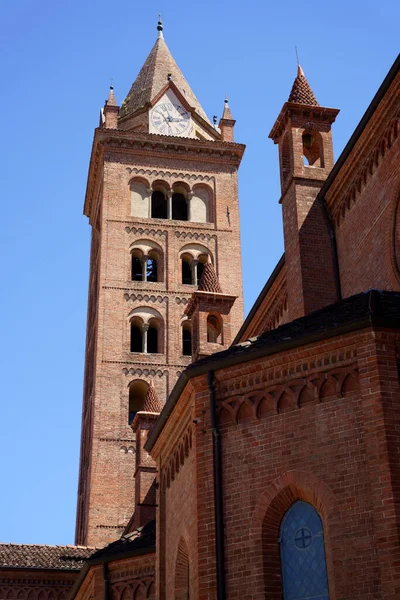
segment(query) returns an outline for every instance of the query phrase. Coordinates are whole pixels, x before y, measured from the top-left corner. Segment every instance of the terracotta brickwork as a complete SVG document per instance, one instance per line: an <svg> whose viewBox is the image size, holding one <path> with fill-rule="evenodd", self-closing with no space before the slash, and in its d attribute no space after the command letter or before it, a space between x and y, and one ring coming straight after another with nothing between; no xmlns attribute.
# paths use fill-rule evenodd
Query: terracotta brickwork
<svg viewBox="0 0 400 600"><path fill-rule="evenodd" d="M342 292L345 297L366 289L375 288L390 290L399 289L400 283L399 257L400 237L399 215L400 181L399 165L400 161L400 146L399 142L400 120L399 98L400 94L400 75L396 76L386 96L382 100L352 150L347 163L326 194L326 200L334 221L338 248Z"/></svg>
<svg viewBox="0 0 400 600"><path fill-rule="evenodd" d="M211 261L225 294L236 298L233 309L226 317L225 346L231 342L243 321L243 308L237 172L245 146L223 140L217 130L204 121L201 107L196 100L193 122L210 129L209 138L175 137L150 134L142 128L129 129L127 124L136 118L131 111L132 105L142 115L141 99L132 96L136 89L135 83L117 121L114 116L119 112L112 89L104 110L104 122L95 132L84 211L93 228L88 315L86 361L76 542L103 545L121 535L131 518L135 503L135 439L128 420L130 386L153 383L157 395L163 405L180 374L192 359L183 352L182 323L186 318L185 309L197 284L201 260ZM155 102L169 86L178 96L183 93L180 87L186 85L163 40L159 38L144 68L153 79ZM152 195L162 189L169 206L174 190L186 195L188 206L188 220L176 220L168 207L168 218L155 218L150 209ZM133 280L133 258L139 250L142 264L157 253L157 280ZM147 332L153 321L157 327L157 352L147 349ZM140 324L143 346L131 347L131 327L138 319ZM182 261L189 256L193 279L191 283L182 280ZM167 80L166 64L173 69L173 80Z"/></svg>
<svg viewBox="0 0 400 600"><path fill-rule="evenodd" d="M398 428L399 415L394 403L400 398L396 359L396 345L400 340L399 334L366 330L300 348L217 372L217 406L223 452L223 472L226 580L228 598L278 598L282 595L278 538L281 519L294 500L303 499L316 507L323 519L330 593L330 599L397 598L400 583L398 525L394 492L398 475L396 456L400 443ZM161 488L165 485L165 538L161 560L165 561L167 596L172 598L174 563L181 537L188 541L194 598L215 598L216 582L213 530L214 526L211 431L209 416L209 395L205 379L191 381L196 390L183 394L153 450L163 461L159 463ZM182 416L192 402L196 422L193 434L194 458L175 463L173 459L183 435ZM377 529L383 534L376 538Z"/></svg>
<svg viewBox="0 0 400 600"><path fill-rule="evenodd" d="M155 596L154 567L154 553L150 553L143 556L118 559L117 557L104 568L104 563L91 566L87 571L86 575L73 595L76 600L87 600L101 598L110 597L116 600L124 600L127 598L133 598L141 600L154 600Z"/></svg>
<svg viewBox="0 0 400 600"><path fill-rule="evenodd" d="M52 572L44 570L38 571L29 569L17 570L13 569L7 570L2 569L0 573L0 598L14 600L66 600L78 575L78 572Z"/></svg>

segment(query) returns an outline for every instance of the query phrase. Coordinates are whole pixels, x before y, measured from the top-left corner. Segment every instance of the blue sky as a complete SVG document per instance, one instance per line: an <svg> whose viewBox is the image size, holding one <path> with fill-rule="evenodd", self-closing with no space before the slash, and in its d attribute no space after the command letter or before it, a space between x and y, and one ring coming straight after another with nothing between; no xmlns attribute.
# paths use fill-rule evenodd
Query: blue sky
<svg viewBox="0 0 400 600"><path fill-rule="evenodd" d="M3 269L0 318L1 326L0 366L2 381L2 413L0 442L2 485L0 497L0 540L30 543L73 544L74 534L85 333L90 230L82 211L92 138L112 76L117 99L121 104L156 38L157 12L162 11L167 44L210 118L221 114L225 92L229 94L231 110L237 121L235 139L248 145L240 172L240 198L245 300L247 313L283 251L277 150L267 136L290 90L296 72L295 43L299 49L300 62L320 104L341 109L333 134L336 158L344 146L397 55L400 8L399 0L338 0L334 3L288 1L271 3L260 0L221 2L174 2L165 0L123 3L69 0L18 0L2 4L0 11L0 36L3 92L1 161L2 169L2 233L0 240Z"/></svg>

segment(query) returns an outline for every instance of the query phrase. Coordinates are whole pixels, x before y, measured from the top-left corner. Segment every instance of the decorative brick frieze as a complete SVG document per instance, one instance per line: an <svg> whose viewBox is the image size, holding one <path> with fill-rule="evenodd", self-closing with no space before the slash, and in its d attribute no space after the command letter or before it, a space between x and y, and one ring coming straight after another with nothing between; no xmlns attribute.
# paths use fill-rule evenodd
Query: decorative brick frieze
<svg viewBox="0 0 400 600"><path fill-rule="evenodd" d="M173 182L182 180L190 182L205 182L215 185L215 177L198 173L189 172L183 173L183 172L148 169L127 167L126 169L128 173L153 179L158 179L160 178L165 179L172 183Z"/></svg>
<svg viewBox="0 0 400 600"><path fill-rule="evenodd" d="M355 365L319 373L315 373L304 378L296 379L280 384L266 387L254 388L246 394L241 394L222 400L218 401L218 409L219 419L223 422L239 423L251 417L257 419L264 418L267 414L272 415L282 413L301 408L310 403L317 403L338 398L357 391L360 387L358 370Z"/></svg>

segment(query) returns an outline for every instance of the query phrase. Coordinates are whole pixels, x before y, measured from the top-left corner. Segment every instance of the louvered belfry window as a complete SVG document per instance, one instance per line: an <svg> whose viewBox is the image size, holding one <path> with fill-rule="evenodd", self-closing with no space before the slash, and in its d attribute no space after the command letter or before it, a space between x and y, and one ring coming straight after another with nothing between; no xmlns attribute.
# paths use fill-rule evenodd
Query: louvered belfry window
<svg viewBox="0 0 400 600"><path fill-rule="evenodd" d="M308 503L301 501L297 501L289 509L283 519L280 530L280 542L283 588L283 600L329 600L329 596L326 563L322 520L316 510Z"/></svg>

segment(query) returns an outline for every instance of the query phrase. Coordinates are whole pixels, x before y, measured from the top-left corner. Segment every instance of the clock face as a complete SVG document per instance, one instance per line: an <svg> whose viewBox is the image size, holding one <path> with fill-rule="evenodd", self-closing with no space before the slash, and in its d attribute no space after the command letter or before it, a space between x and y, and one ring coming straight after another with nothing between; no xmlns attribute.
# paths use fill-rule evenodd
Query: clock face
<svg viewBox="0 0 400 600"><path fill-rule="evenodd" d="M151 113L151 122L156 132L165 135L182 136L189 133L190 119L190 115L181 105L170 102L165 102L156 106Z"/></svg>

